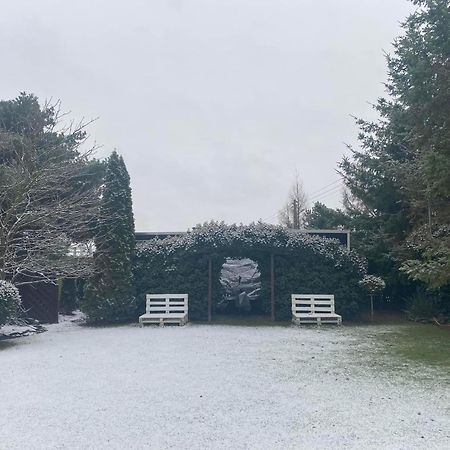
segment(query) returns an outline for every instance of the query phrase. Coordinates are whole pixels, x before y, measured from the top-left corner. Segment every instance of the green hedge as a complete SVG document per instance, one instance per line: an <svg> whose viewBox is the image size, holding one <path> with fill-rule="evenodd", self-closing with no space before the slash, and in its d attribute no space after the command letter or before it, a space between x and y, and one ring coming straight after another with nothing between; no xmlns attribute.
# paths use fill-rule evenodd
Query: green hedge
<svg viewBox="0 0 450 450"><path fill-rule="evenodd" d="M346 318L356 317L365 298L361 292L358 283L366 272L365 260L353 252L348 252L338 241L326 239L277 226L260 223L248 225L229 225L214 222L195 227L191 232L184 235L162 239L155 239L139 243L137 248L134 268L140 314L145 311L145 293L187 293L189 297L189 309L190 319L203 320L207 318L208 268L208 258L212 257L213 267L213 311L221 293L219 279L221 268L227 257L247 257L257 262L261 273L263 308L266 313L270 314L270 255L274 253L275 263L275 306L277 319L289 319L291 315L291 293L334 294L336 301L336 310Z"/></svg>

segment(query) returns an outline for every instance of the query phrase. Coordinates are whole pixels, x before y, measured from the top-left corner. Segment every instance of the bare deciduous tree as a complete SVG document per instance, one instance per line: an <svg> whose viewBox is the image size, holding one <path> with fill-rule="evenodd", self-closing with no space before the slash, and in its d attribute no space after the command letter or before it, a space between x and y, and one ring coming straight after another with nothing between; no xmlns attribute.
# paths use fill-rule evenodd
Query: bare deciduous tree
<svg viewBox="0 0 450 450"><path fill-rule="evenodd" d="M280 210L278 215L280 224L289 228L298 229L302 228L304 220L304 216L307 209L308 203L307 195L304 190L303 184L298 173L296 173L294 181L290 188L287 201L281 210Z"/></svg>
<svg viewBox="0 0 450 450"><path fill-rule="evenodd" d="M83 276L90 272L92 258L76 256L71 249L75 244L92 240L98 227L98 211L101 183L100 164L90 159L93 149L82 153L79 149L85 138L84 125L69 125L67 129L54 130L59 122L59 112L48 106L41 110L36 97L22 94L17 99L0 104L0 279L10 279L17 285L39 281L54 281L58 278Z"/></svg>
<svg viewBox="0 0 450 450"><path fill-rule="evenodd" d="M7 278L18 284L45 279L52 280L61 276L81 276L90 270L89 258L74 256L69 250L74 243L90 240L95 232L95 222L97 218L99 186L88 182L86 178L96 173L89 174L89 169L84 160L84 155L67 162L47 160L44 166L38 166L31 172L27 172L21 161L15 164L2 167L0 181L0 278Z"/></svg>

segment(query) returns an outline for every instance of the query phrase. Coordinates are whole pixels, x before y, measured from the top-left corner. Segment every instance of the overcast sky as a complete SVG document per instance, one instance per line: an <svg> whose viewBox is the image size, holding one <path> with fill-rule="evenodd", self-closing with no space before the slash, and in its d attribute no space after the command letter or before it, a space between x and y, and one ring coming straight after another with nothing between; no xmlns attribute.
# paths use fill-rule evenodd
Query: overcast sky
<svg viewBox="0 0 450 450"><path fill-rule="evenodd" d="M276 213L285 200L297 169L312 202L319 200L333 207L340 205L341 187L336 170L337 163L346 151L344 143L355 144L358 131L350 115L374 118L369 104L382 94L386 73L383 51L390 51L392 39L400 33L400 23L413 8L406 0L91 0L62 1L51 0L0 0L1 99L11 99L21 91L33 92L42 99L61 99L65 110L71 111L73 119L100 117L90 128L91 139L102 145L99 156L105 156L115 148L124 156L132 181L136 229L142 231L183 230L210 219L247 223L260 219L277 222Z"/></svg>

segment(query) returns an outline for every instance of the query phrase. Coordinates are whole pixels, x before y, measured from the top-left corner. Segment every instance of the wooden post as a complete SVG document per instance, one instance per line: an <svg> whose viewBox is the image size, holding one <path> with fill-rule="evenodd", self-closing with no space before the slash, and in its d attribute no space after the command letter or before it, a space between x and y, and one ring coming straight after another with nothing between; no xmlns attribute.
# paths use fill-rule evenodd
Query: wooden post
<svg viewBox="0 0 450 450"><path fill-rule="evenodd" d="M374 315L373 300L373 294L370 294L370 301L371 313L371 317L370 315L371 319L370 319L372 323L374 319Z"/></svg>
<svg viewBox="0 0 450 450"><path fill-rule="evenodd" d="M56 312L55 323L58 323L59 321L59 313L61 306L61 302L63 283L63 278L58 278L57 281L58 290L57 297L57 301ZM67 313L66 310L65 313Z"/></svg>
<svg viewBox="0 0 450 450"><path fill-rule="evenodd" d="M274 254L271 254L270 262L271 280L271 320L274 321L275 319L275 282L274 261Z"/></svg>
<svg viewBox="0 0 450 450"><path fill-rule="evenodd" d="M208 263L208 321L211 322L212 318L212 260L211 256L209 256Z"/></svg>

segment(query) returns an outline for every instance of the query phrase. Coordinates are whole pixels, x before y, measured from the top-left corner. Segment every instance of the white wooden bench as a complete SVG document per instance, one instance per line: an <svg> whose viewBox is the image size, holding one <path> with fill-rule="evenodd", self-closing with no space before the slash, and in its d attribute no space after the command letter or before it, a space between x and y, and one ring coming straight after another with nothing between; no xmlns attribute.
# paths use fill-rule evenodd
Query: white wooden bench
<svg viewBox="0 0 450 450"><path fill-rule="evenodd" d="M319 325L322 323L331 323L340 325L342 322L342 317L335 313L335 306L334 295L293 294L291 297L292 299L292 310L293 322L298 324L315 323Z"/></svg>
<svg viewBox="0 0 450 450"><path fill-rule="evenodd" d="M188 294L146 294L146 313L138 318L140 325L156 323L162 326L167 323L177 323L181 326L186 324L188 320Z"/></svg>

